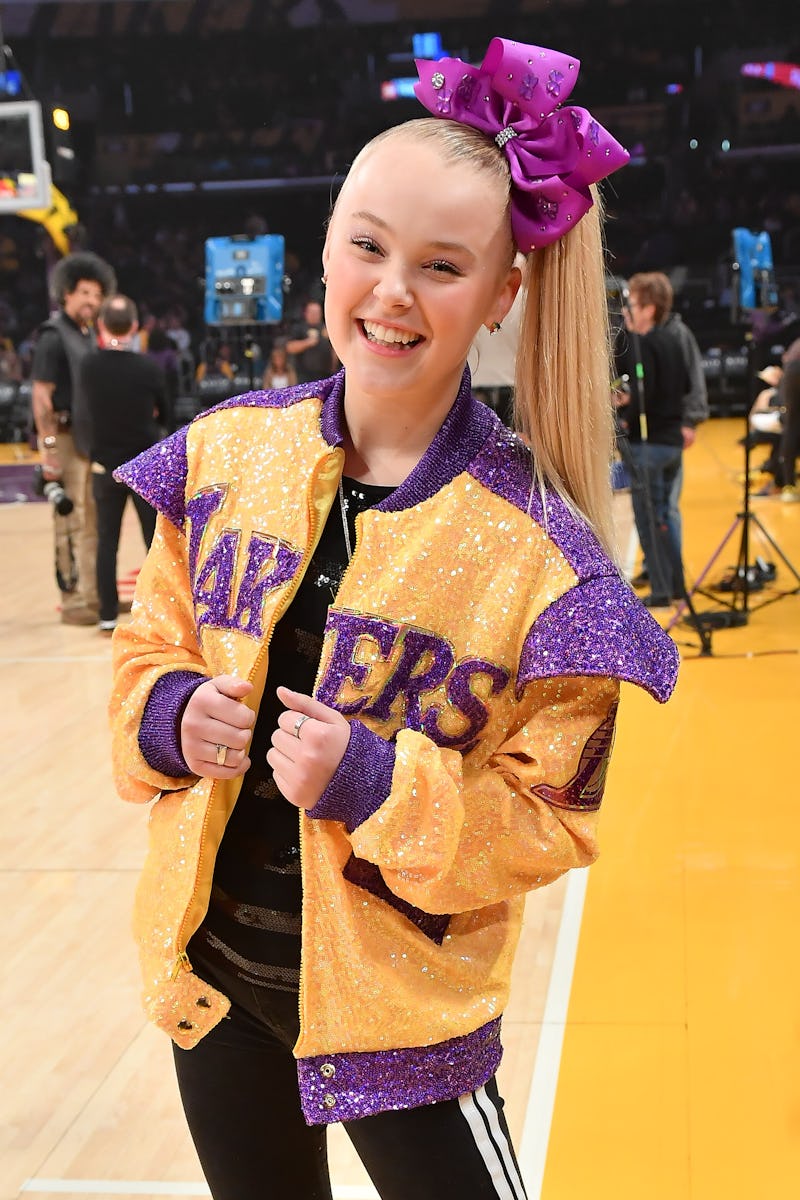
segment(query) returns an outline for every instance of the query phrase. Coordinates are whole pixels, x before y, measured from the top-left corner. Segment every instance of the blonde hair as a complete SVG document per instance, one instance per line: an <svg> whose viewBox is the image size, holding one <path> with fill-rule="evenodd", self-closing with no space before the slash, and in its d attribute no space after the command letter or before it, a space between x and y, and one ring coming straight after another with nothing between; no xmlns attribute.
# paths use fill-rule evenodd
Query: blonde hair
<svg viewBox="0 0 800 1200"><path fill-rule="evenodd" d="M521 319L515 378L514 415L516 428L533 449L535 478L541 492L548 483L566 503L584 516L609 554L614 558L615 544L611 506L611 465L614 447L614 427L611 394L611 353L602 238L602 207L598 191L593 187L594 206L566 236L528 256L525 303Z"/></svg>
<svg viewBox="0 0 800 1200"><path fill-rule="evenodd" d="M514 408L516 429L531 448L534 460L532 485L544 495L546 485L553 489L571 509L581 514L610 555L615 556L611 500L611 466L614 443L610 345L602 234L602 206L598 190L593 187L593 208L573 229L554 244L528 254L524 285L526 291L516 363ZM472 127L445 119L423 118L388 129L369 142L356 157L351 172L374 147L387 140L402 137L436 143L446 162L464 161L495 178L505 199L509 249L507 268L512 266L516 252L511 230L510 208L511 178L507 158L488 136Z"/></svg>

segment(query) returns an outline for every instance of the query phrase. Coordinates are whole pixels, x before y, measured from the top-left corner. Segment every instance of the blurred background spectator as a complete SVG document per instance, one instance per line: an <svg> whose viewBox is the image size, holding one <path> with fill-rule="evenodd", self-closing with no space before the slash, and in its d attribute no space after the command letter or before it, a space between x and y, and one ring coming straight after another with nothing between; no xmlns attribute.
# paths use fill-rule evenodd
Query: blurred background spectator
<svg viewBox="0 0 800 1200"><path fill-rule="evenodd" d="M423 8L409 0L329 0L153 0L116 4L73 1L3 6L4 35L46 117L55 104L70 112L69 158L59 157L57 135L47 129L57 184L79 215L83 243L114 263L121 289L136 301L142 315L140 350L155 336L157 355L175 349L176 420L192 411L180 403L206 384L201 403L221 398L207 380L214 373L238 390L255 358L259 378L275 341L297 340L305 300L318 298L322 231L336 186L358 146L382 128L421 113L403 81L414 78L415 37L439 35L444 52L479 62L493 34L569 48L583 63L573 102L587 105L631 150L632 162L606 190L610 276L663 270L675 291L675 307L698 338L713 414L747 411L756 395L755 370L775 360L800 330L800 90L743 72L743 67L777 61L800 63L800 39L787 45L786 15L754 0L730 0L720 21L718 0L517 0L499 5L483 0L430 0ZM202 318L205 238L268 231L285 237L287 286L282 322L255 331L255 355L247 362L235 333L224 332L230 353L220 356ZM33 332L48 312L47 277L55 252L44 228L17 216L0 216L0 333L14 345L23 379L29 370ZM737 226L769 232L775 261L776 308L751 320L732 319L731 232ZM752 325L756 345L750 357L744 345Z"/></svg>

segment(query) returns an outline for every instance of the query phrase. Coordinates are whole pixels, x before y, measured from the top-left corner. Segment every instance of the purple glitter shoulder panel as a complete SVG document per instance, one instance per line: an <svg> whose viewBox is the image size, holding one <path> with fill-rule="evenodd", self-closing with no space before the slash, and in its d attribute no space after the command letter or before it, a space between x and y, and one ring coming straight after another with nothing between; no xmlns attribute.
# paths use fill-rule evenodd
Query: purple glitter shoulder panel
<svg viewBox="0 0 800 1200"><path fill-rule="evenodd" d="M188 427L183 427L114 471L113 479L125 484L144 498L150 505L169 519L179 530L183 530L185 521L185 492L188 469L186 440Z"/></svg>
<svg viewBox="0 0 800 1200"><path fill-rule="evenodd" d="M419 1107L452 1099L483 1086L496 1072L501 1059L500 1022L499 1017L470 1034L430 1046L373 1052L357 1052L300 1059L297 1064L302 1110L308 1125L355 1120L382 1112Z"/></svg>
<svg viewBox="0 0 800 1200"><path fill-rule="evenodd" d="M529 511L533 520L543 528L565 556L580 580L597 575L605 575L614 569L595 536L583 522L571 512L558 495L551 491L547 491L547 512L545 516L540 493L537 488L531 493L533 467L530 452L518 438L498 423L498 426L487 439L476 458L469 464L470 473L491 491L524 512Z"/></svg>
<svg viewBox="0 0 800 1200"><path fill-rule="evenodd" d="M185 490L188 471L187 452L187 433L190 426L185 426L117 469L113 477L133 489L157 510L163 514L180 530L184 529L186 515L185 506ZM339 407L344 383L344 374L341 370L337 375L317 383L298 385L284 389L258 390L235 396L199 414L192 423L196 423L223 409L247 407L285 408L308 398L319 398L324 404L329 399L334 407Z"/></svg>
<svg viewBox="0 0 800 1200"><path fill-rule="evenodd" d="M591 580L572 589L557 600L538 619L527 636L522 652L518 677L518 689L534 679L566 675L612 676L641 686L662 703L668 699L675 685L679 656L672 639L664 632L626 584L617 577L607 577Z"/></svg>

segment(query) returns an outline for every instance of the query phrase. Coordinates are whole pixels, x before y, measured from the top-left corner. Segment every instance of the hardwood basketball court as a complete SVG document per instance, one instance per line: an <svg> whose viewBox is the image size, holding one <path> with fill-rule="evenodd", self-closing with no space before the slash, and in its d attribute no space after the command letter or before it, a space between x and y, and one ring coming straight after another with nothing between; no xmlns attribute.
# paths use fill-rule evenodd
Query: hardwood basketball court
<svg viewBox="0 0 800 1200"><path fill-rule="evenodd" d="M700 658L693 629L674 626L683 661L676 697L664 708L626 685L601 826L602 854L598 864L530 897L511 1006L505 1018L501 1081L530 1199L733 1200L800 1195L799 1036L800 817L794 752L800 714L800 596L796 591L760 608L777 591L754 592L747 626L712 633L712 655ZM128 927L133 889L144 851L146 810L120 803L111 784L106 710L111 645L98 631L60 625L51 566L51 521L48 505L0 504L4 573L0 636L2 716L0 902L2 909L0 1200L25 1198L208 1195L180 1111L167 1040L140 1013L137 963ZM686 569L696 579L735 520L741 501L741 421L717 420L700 428L697 445L687 454L683 513ZM754 511L791 563L800 570L800 504L754 500ZM375 1195L340 1129L333 1129L331 1153L336 1200L367 1200ZM143 554L138 527L127 515L119 575L130 590ZM753 551L778 565L778 591L797 589L798 581L754 528ZM705 581L715 583L736 560L739 526ZM629 500L616 500L623 545L630 539Z"/></svg>

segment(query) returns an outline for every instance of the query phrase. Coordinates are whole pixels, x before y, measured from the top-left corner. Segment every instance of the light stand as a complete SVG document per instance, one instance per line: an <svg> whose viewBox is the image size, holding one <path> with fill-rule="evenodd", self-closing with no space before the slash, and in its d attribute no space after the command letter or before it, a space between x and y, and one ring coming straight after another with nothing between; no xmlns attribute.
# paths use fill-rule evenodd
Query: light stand
<svg viewBox="0 0 800 1200"><path fill-rule="evenodd" d="M699 618L702 623L713 628L729 628L747 625L750 614L787 596L800 594L800 575L752 509L749 489L751 440L749 434L749 412L755 368L755 339L750 329L745 336L748 354L747 397L745 419L743 504L722 541L701 572L692 589L724 606L722 611L701 613ZM776 305L773 262L770 238L765 232L756 234L738 227L732 231L733 247L731 285L731 319L733 324L751 322L753 311L773 311ZM750 563L752 525L794 576L797 586L780 592L754 606L749 602L756 578L756 567ZM741 531L738 555L731 582L732 598L730 602L706 591L701 586L710 570L737 530ZM681 605L668 626L668 631L684 615Z"/></svg>

